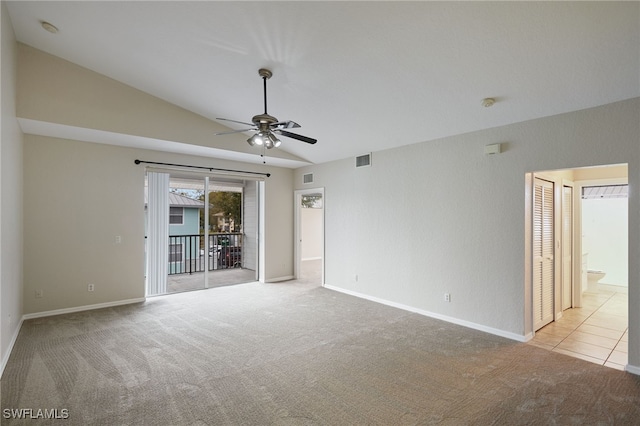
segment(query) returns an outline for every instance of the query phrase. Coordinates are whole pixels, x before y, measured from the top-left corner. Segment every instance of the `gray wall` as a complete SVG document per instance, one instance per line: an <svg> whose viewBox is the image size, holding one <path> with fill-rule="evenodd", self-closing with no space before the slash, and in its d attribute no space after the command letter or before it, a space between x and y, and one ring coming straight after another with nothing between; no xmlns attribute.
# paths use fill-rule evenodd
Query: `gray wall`
<svg viewBox="0 0 640 426"><path fill-rule="evenodd" d="M16 45L12 27L4 2L0 5L1 31L1 74L0 91L1 95L0 134L0 277L0 375L8 359L10 346L17 336L22 315L23 247L22 231L23 227L22 212L23 181L22 176L22 133L16 121Z"/></svg>
<svg viewBox="0 0 640 426"><path fill-rule="evenodd" d="M403 305L518 337L529 334L526 302L531 290L525 287L524 193L526 172L628 162L631 193L629 200L629 364L640 369L640 274L638 269L640 212L637 189L640 183L640 100L634 99L615 104L374 153L372 167L355 170L352 158L296 170L269 168L273 175L266 181L266 280L293 275L293 189L303 189L302 173L314 172L314 187L325 186L326 254L326 283L336 288ZM2 253L0 295L1 346L3 358L17 328L16 317L21 316L22 254L14 249L21 246L24 216L24 314L140 297L143 293L143 167L133 165L133 158L228 167L234 163L151 151L145 151L37 136L24 137L24 215L22 208L22 136L15 122L15 107L19 117L77 127L211 146L210 134L220 128L214 123L94 73L25 46L21 46L18 106L13 106L15 46L2 5L2 119L0 235ZM483 145L505 142L506 152L489 158L482 154ZM215 147L245 151L247 147L218 139ZM33 289L43 289L45 298L33 299ZM87 281L97 284L93 295L86 291ZM115 234L123 236L122 245L113 244ZM452 294L452 302L443 302L444 291ZM264 170L263 166L251 165L254 170Z"/></svg>
<svg viewBox="0 0 640 426"><path fill-rule="evenodd" d="M149 161L241 169L260 169L272 173L265 183L267 220L266 234L280 237L267 238L266 278L273 278L292 274L293 266L292 239L293 203L291 199L292 187L292 170L250 165L197 157L30 135L25 135L24 150L25 177L24 194L25 247L24 310L26 314L105 303L133 300L144 297L144 166L133 164L136 158ZM34 298L35 290L43 290L44 298ZM87 292L88 283L95 284L95 292ZM122 236L121 244L115 244L115 236Z"/></svg>
<svg viewBox="0 0 640 426"><path fill-rule="evenodd" d="M314 172L314 187L325 187L326 283L342 290L463 322L510 337L523 339L532 332L530 322L530 288L525 288L525 174L529 172L628 162L631 193L629 200L629 243L630 363L640 367L640 286L638 255L640 220L638 200L640 148L640 98L600 107L373 153L371 167L355 169L353 158L297 169L295 175L295 189L303 189L302 174ZM483 146L494 143L504 143L504 153L492 156L483 156ZM451 303L443 302L444 292L451 293Z"/></svg>
<svg viewBox="0 0 640 426"><path fill-rule="evenodd" d="M96 73L22 44L17 44L18 68L16 115L25 124L39 123L35 128L50 128L49 123L72 131L77 140L31 135L25 136L24 149L24 225L24 255L26 260L24 283L24 313L28 314L93 305L135 300L144 296L144 166L133 164L134 159L271 173L265 184L265 214L266 218L264 280L274 280L293 275L293 186L291 169L264 165L239 135L216 139L211 135L224 128L212 121ZM88 142L81 136L96 130L123 138L143 138L154 146L166 146L164 142L169 141L234 152L235 158L253 158L255 164L205 157L129 148ZM278 159L296 159L280 150L276 150L267 159L277 163ZM34 298L35 289L43 291L43 298ZM88 283L95 284L95 292L87 292ZM122 243L114 244L116 236L122 236Z"/></svg>

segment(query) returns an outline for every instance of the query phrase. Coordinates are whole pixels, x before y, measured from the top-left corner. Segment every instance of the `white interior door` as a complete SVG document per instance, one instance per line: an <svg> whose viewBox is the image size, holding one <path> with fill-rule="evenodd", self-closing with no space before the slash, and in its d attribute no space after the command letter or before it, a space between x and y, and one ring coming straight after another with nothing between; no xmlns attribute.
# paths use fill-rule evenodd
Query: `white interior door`
<svg viewBox="0 0 640 426"><path fill-rule="evenodd" d="M533 219L533 314L534 331L553 321L554 317L553 309L554 305L554 183L535 177L534 182Z"/></svg>
<svg viewBox="0 0 640 426"><path fill-rule="evenodd" d="M572 307L573 277L573 234L574 230L573 221L573 186L564 182L562 193L562 309L563 311Z"/></svg>

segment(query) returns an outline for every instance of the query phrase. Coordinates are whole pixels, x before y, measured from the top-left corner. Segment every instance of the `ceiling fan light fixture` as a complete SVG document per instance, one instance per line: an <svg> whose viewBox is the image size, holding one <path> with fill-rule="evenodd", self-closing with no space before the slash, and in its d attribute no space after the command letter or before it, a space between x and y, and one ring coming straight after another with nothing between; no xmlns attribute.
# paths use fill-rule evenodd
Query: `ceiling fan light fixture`
<svg viewBox="0 0 640 426"><path fill-rule="evenodd" d="M273 147L279 147L281 144L281 142L274 134L270 132L267 137L266 147L269 149Z"/></svg>
<svg viewBox="0 0 640 426"><path fill-rule="evenodd" d="M256 146L254 145L262 146L265 142L264 134L262 132L258 132L251 137L247 140L250 146Z"/></svg>

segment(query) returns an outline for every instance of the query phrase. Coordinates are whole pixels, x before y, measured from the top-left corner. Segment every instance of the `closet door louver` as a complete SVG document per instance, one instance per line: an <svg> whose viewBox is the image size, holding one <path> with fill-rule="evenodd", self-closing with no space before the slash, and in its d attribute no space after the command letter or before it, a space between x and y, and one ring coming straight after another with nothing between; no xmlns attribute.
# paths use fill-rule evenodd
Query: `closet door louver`
<svg viewBox="0 0 640 426"><path fill-rule="evenodd" d="M553 217L554 210L553 183L536 178L534 182L533 225L533 297L534 331L539 329L554 320L553 310L554 270L553 266L554 252Z"/></svg>

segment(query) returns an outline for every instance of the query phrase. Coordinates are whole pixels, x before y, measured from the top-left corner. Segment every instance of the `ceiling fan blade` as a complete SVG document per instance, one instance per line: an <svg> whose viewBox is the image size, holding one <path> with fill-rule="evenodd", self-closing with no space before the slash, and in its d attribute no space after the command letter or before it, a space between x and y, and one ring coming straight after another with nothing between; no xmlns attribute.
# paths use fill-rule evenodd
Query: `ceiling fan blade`
<svg viewBox="0 0 640 426"><path fill-rule="evenodd" d="M293 133L284 130L278 129L277 128L274 132L281 135L307 143L311 144L315 144L318 140L311 138Z"/></svg>
<svg viewBox="0 0 640 426"><path fill-rule="evenodd" d="M275 129L275 128L282 129L297 128L301 127L298 123L288 120L290 121L283 121L272 124L271 127Z"/></svg>
<svg viewBox="0 0 640 426"><path fill-rule="evenodd" d="M244 132L257 130L257 128L253 127L253 128L237 130L232 131L215 133L214 135L225 135L229 134L240 133Z"/></svg>
<svg viewBox="0 0 640 426"><path fill-rule="evenodd" d="M254 126L254 124L252 123L248 123L235 120L228 119L222 118L216 118L216 120L219 120L232 122L240 124L242 124L250 126Z"/></svg>

